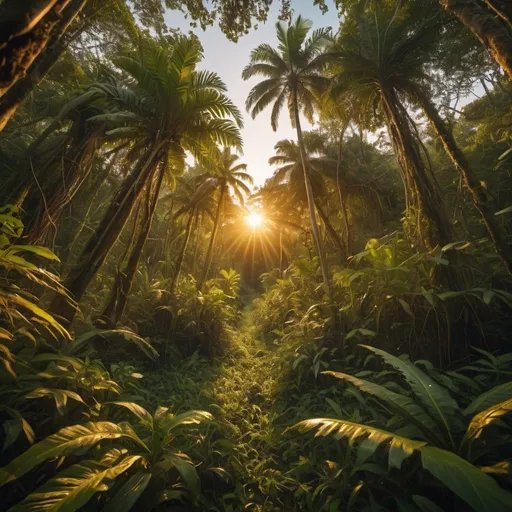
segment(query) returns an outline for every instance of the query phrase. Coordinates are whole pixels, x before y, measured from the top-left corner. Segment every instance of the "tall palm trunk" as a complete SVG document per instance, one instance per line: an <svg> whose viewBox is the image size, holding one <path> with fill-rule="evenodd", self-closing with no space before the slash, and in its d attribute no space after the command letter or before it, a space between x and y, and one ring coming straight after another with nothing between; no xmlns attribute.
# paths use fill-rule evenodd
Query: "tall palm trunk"
<svg viewBox="0 0 512 512"><path fill-rule="evenodd" d="M106 317L110 320L112 326L116 326L122 318L133 283L133 281L145 244L149 235L156 208L158 201L158 197L165 172L164 165L157 171L157 175L153 187L148 184L148 196L145 214L140 226L138 236L128 257L125 267L119 270L118 275L114 284L115 289L111 295L115 301L115 306L107 305L106 312L114 310L111 315Z"/></svg>
<svg viewBox="0 0 512 512"><path fill-rule="evenodd" d="M503 17L497 17L495 13L496 9L491 10L487 7L476 1L462 0L440 0L442 7L448 12L456 16L464 25L468 27L487 49L492 57L503 69L512 81L512 37L510 27L503 19ZM487 1L487 4L492 7L491 3L498 9L498 13L510 12L510 6L506 12L505 2ZM502 5L502 9L499 9L498 5Z"/></svg>
<svg viewBox="0 0 512 512"><path fill-rule="evenodd" d="M336 183L340 205L342 212L346 236L346 249L347 255L351 255L352 251L351 244L351 233L348 218L348 211L346 201L346 192L344 184L340 178L340 173L342 165L344 136L349 123L344 123L340 134L338 148L338 152L336 174Z"/></svg>
<svg viewBox="0 0 512 512"><path fill-rule="evenodd" d="M334 298L325 254L316 217L314 197L308 173L306 152L303 137L300 121L299 108L296 92L293 92L293 111L296 130L304 177L306 193L312 229L319 258L325 291L332 305Z"/></svg>
<svg viewBox="0 0 512 512"><path fill-rule="evenodd" d="M438 239L428 234L425 241L427 248L433 249L439 241L443 246L451 242L451 229L438 192L430 182L425 167L418 149L415 144L406 119L400 114L398 101L393 92L384 90L382 96L389 123L394 129L391 135L395 134L398 139L396 146L401 154L396 156L404 160L406 168L403 172L411 174L412 181L405 185L415 185L419 206L423 213L436 227Z"/></svg>
<svg viewBox="0 0 512 512"><path fill-rule="evenodd" d="M179 253L176 263L175 270L170 287L170 293L173 294L178 284L179 278L184 257L190 238L192 230L192 226L195 216L195 210L192 210L189 214L189 216L186 227L184 240Z"/></svg>
<svg viewBox="0 0 512 512"><path fill-rule="evenodd" d="M63 40L63 36L66 32L72 23L84 8L88 0L71 0L71 2L64 11L60 20L52 32L48 47L42 52L38 56L28 70L27 75L15 82L0 100L0 133L9 120L14 114L19 107L33 90L42 80L61 56L66 48L66 44Z"/></svg>
<svg viewBox="0 0 512 512"><path fill-rule="evenodd" d="M332 225L328 216L322 208L319 201L315 198L314 202L316 209L318 212L319 216L322 220L327 232L334 243L336 244L342 255L346 255L346 248L343 243L340 237Z"/></svg>
<svg viewBox="0 0 512 512"><path fill-rule="evenodd" d="M440 117L439 113L426 94L416 89L415 94L419 101L422 107L442 142L445 149L472 195L473 201L483 220L492 241L498 254L502 260L508 272L512 275L512 249L502 234L488 201L487 196L479 181L474 175L473 171L465 156L457 144L451 132Z"/></svg>
<svg viewBox="0 0 512 512"><path fill-rule="evenodd" d="M64 284L78 304L81 300L91 280L102 265L119 236L126 223L132 209L142 190L158 164L163 144L154 144L152 148L148 150L148 156L140 158L134 170L125 180L113 199L102 220L89 240L76 264L67 277ZM50 309L53 313L60 316L67 325L71 324L77 310L66 301L61 295L54 297Z"/></svg>
<svg viewBox="0 0 512 512"><path fill-rule="evenodd" d="M208 276L212 260L213 252L214 245L218 229L220 219L223 200L225 193L225 189L226 185L222 184L221 186L219 199L212 232L207 252L205 259L202 276L198 287L201 291Z"/></svg>
<svg viewBox="0 0 512 512"><path fill-rule="evenodd" d="M0 98L19 80L24 77L27 71L37 57L46 47L51 37L52 32L61 19L62 12L71 0L5 0L0 5Z"/></svg>

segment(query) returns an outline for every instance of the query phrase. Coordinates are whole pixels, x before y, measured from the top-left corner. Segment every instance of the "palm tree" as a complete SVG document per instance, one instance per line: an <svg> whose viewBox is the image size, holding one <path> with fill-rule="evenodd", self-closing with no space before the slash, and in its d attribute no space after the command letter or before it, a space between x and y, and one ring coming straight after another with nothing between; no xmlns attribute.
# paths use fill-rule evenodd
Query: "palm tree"
<svg viewBox="0 0 512 512"><path fill-rule="evenodd" d="M305 133L304 138L309 176L313 193L315 207L329 235L342 254L346 255L347 251L340 237L332 225L328 216L321 206L320 198L327 195L327 185L326 180L329 174L332 175L337 163L321 152L322 141L310 133ZM288 200L297 203L304 203L307 199L304 183L303 173L300 150L296 142L291 140L281 140L275 146L276 154L269 159L269 165L279 165L273 176L274 184L287 184L288 194Z"/></svg>
<svg viewBox="0 0 512 512"><path fill-rule="evenodd" d="M253 118L273 102L271 121L272 129L276 131L280 113L284 105L287 104L291 121L296 129L312 229L319 257L325 290L332 304L333 296L326 258L316 217L314 200L300 120L301 110L308 120L312 121L316 99L319 92L327 89L328 80L323 74L328 55L326 50L331 41L329 31L324 29L314 30L308 39L312 23L299 16L295 22L287 27L280 22L276 25L279 44L277 50L266 44L260 45L252 51L249 65L243 71L242 77L246 80L254 76L267 77L254 87L250 92L246 102L246 106Z"/></svg>
<svg viewBox="0 0 512 512"><path fill-rule="evenodd" d="M407 30L407 25L399 24L394 25L390 22L386 27L385 34L389 44L381 48L381 55L378 57L367 51L366 56L364 74L367 81L375 79L365 87L372 90L376 97L380 95L385 113L390 116L389 124L397 126L402 122L402 128L407 122L398 112L401 107L400 103L393 105L393 98L399 99L401 97L419 106L425 113L462 179L472 194L473 201L483 220L490 237L508 272L512 274L512 250L500 230L498 224L487 200L487 196L464 154L458 146L450 130L442 119L435 105L430 98L429 86L431 79L425 64L436 45L440 26L433 24L425 24L412 30ZM350 79L354 81L353 93L361 94L361 74L352 71L355 64L352 56L345 53L341 58L342 65L348 68L339 75L346 81L348 73L353 75ZM377 37L385 37L383 32ZM394 116L399 119L393 122ZM384 70L381 63L385 63Z"/></svg>
<svg viewBox="0 0 512 512"><path fill-rule="evenodd" d="M230 191L235 195L242 205L244 202L244 193L249 195L250 191L245 182L252 184L253 180L251 176L245 172L247 165L242 163L238 163L239 156L232 153L229 148L224 148L220 163L216 166L215 171L211 176L214 178L218 193L217 206L211 234L201 278L198 287L201 290L208 277L208 274L211 266L214 246L220 222L221 214L225 202Z"/></svg>
<svg viewBox="0 0 512 512"><path fill-rule="evenodd" d="M479 1L457 0L440 0L441 6L449 13L457 17L480 41L487 49L494 60L501 66L512 81L512 8L509 0L484 0L486 5Z"/></svg>
<svg viewBox="0 0 512 512"><path fill-rule="evenodd" d="M197 71L196 67L202 57L200 44L196 37L178 37L170 47L163 47L150 39L142 39L138 50L116 58L113 62L129 76L125 81L113 80L95 84L82 96L84 103L101 100L110 106L110 113L96 116L93 121L110 124L108 135L123 145L130 144L128 159L137 161L119 188L99 225L85 247L76 265L70 272L64 284L78 303L92 278L105 260L116 241L144 187L154 179L161 184L158 174L177 173L184 167L185 151L189 151L199 162L212 162L218 152L217 144L241 148L239 129L242 115L225 94L226 87L216 74L206 71ZM56 296L51 309L70 323L76 311Z"/></svg>
<svg viewBox="0 0 512 512"><path fill-rule="evenodd" d="M406 80L415 80L419 74L423 75L423 66L425 62L425 46L436 43L424 33L401 27L402 37L390 30L390 23L381 31L374 30L359 18L359 34L357 38L346 38L340 50L336 52L338 69L333 79L333 93L349 96L359 110L363 110L362 106L371 107L378 118L386 123L401 171L406 193L406 205L409 215L413 214L417 215L416 226L426 247L433 248L440 242L443 246L451 242L451 227L443 206L438 186L433 175L429 175L429 169L425 162L421 152L422 148L416 136L415 128L404 104L403 85ZM428 229L431 222L437 230L437 237ZM427 233L423 229L423 215L427 221Z"/></svg>

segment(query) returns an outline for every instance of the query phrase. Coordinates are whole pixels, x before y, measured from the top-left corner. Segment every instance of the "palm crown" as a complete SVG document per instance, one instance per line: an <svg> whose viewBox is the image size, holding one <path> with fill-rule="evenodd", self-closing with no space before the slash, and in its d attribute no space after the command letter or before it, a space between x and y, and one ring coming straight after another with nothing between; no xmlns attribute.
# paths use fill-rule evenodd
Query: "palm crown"
<svg viewBox="0 0 512 512"><path fill-rule="evenodd" d="M242 76L245 80L258 75L267 78L252 88L246 101L247 110L251 112L253 118L273 102L271 121L273 131L277 130L279 116L283 106L287 103L292 123L294 122L293 107L295 99L308 120L313 120L313 108L318 92L326 89L328 85L328 80L322 73L328 58L326 50L331 41L329 29L319 29L312 32L309 38L307 37L312 25L311 21L306 20L299 16L295 22L287 27L280 22L276 25L279 44L277 50L266 44L261 44L251 52L250 62L243 71Z"/></svg>

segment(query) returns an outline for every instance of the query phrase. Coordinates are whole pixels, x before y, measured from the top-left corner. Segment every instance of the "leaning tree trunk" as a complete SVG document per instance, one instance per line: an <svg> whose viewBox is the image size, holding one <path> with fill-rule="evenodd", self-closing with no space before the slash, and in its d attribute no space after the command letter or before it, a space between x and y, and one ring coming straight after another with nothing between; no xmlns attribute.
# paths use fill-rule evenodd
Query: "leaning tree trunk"
<svg viewBox="0 0 512 512"><path fill-rule="evenodd" d="M207 278L210 268L212 260L213 253L213 249L218 229L220 218L222 205L225 192L225 186L221 185L220 194L213 228L206 256L201 279L198 288L201 291Z"/></svg>
<svg viewBox="0 0 512 512"><path fill-rule="evenodd" d="M490 237L494 244L496 250L509 274L512 274L512 249L501 232L493 212L487 199L487 195L480 182L474 175L473 171L465 156L457 144L451 132L446 126L435 107L427 96L421 91L415 91L415 94L440 139L447 153L453 162L455 167L461 176L464 183L471 192L473 201L483 220Z"/></svg>
<svg viewBox="0 0 512 512"><path fill-rule="evenodd" d="M328 216L321 207L319 202L315 197L314 203L321 219L329 235L332 240L337 246L341 252L342 256L346 254L346 249L340 237L332 225L330 221Z"/></svg>
<svg viewBox="0 0 512 512"><path fill-rule="evenodd" d="M0 6L0 98L20 79L23 78L34 61L44 50L50 40L53 31L60 21L64 10L71 0L5 0Z"/></svg>
<svg viewBox="0 0 512 512"><path fill-rule="evenodd" d="M148 157L141 157L132 173L127 177L113 199L102 220L84 248L78 261L65 280L64 284L76 302L80 302L89 284L107 257L111 249L117 240L129 217L132 208L148 180L152 175L163 151L163 143L155 144L148 152ZM55 296L50 308L52 313L61 317L66 325L70 325L76 313L76 309L61 296Z"/></svg>
<svg viewBox="0 0 512 512"><path fill-rule="evenodd" d="M307 161L302 131L300 121L298 101L296 93L293 93L293 111L296 130L304 177L305 186L312 229L319 258L325 292L327 295L331 304L334 305L334 297L329 275L329 271L325 253L321 238L315 210L314 197L308 172ZM336 314L333 312L333 327L336 322Z"/></svg>
<svg viewBox="0 0 512 512"><path fill-rule="evenodd" d="M418 200L418 205L426 219L434 224L437 232L436 238L429 230L425 244L428 249L434 249L438 243L443 247L452 241L450 224L437 189L430 182L418 148L413 138L406 116L400 113L398 100L392 91L383 90L382 99L384 103L385 113L388 119L388 125L392 126L391 135L395 137L394 146L398 152L397 156L402 162L405 173L411 173L410 185L415 186L415 195ZM455 267L457 257L450 253L447 256L451 264L447 267L439 266L437 274L439 280L447 284L452 289L457 290L461 288L460 278ZM419 217L418 222L422 223Z"/></svg>
<svg viewBox="0 0 512 512"><path fill-rule="evenodd" d="M52 32L50 40L47 47L35 60L24 77L18 80L9 89L0 100L0 133L12 116L33 90L43 79L62 55L66 47L66 43L62 37L67 31L69 27L84 8L88 0L72 0L63 12L62 17Z"/></svg>
<svg viewBox="0 0 512 512"><path fill-rule="evenodd" d="M497 17L495 8L492 11L487 7L476 1L464 0L440 0L441 5L446 11L455 16L466 26L470 29L473 33L488 50L491 56L504 70L512 81L512 35L510 27L501 17ZM505 2L487 1L488 4L500 5L505 6ZM503 9L499 11L506 13Z"/></svg>
<svg viewBox="0 0 512 512"><path fill-rule="evenodd" d="M396 147L400 153L399 157L404 159L407 170L412 173L410 184L415 186L419 205L425 216L435 225L438 235L437 240L429 234L425 241L427 248L432 249L439 243L445 245L451 242L451 232L450 225L437 190L430 182L425 167L407 124L407 120L400 114L396 98L391 91L383 91L383 97L385 109L390 124L395 129L391 132L398 138Z"/></svg>
<svg viewBox="0 0 512 512"><path fill-rule="evenodd" d="M512 28L512 3L508 0L485 0L485 3Z"/></svg>
<svg viewBox="0 0 512 512"><path fill-rule="evenodd" d="M173 294L178 284L180 274L182 265L184 258L185 253L189 242L192 229L192 224L194 220L195 216L195 210L192 210L189 214L185 232L185 237L176 262L175 271L171 282L170 289L170 293Z"/></svg>
<svg viewBox="0 0 512 512"><path fill-rule="evenodd" d="M149 186L145 216L141 223L139 234L127 261L126 265L119 273L119 279L116 279L115 287L118 289L113 293L116 298L116 302L113 314L110 318L111 326L116 326L121 319L127 304L127 300L133 284L133 280L146 242L148 238L158 201L158 197L165 172L165 166L162 166L156 177L156 182L153 187Z"/></svg>

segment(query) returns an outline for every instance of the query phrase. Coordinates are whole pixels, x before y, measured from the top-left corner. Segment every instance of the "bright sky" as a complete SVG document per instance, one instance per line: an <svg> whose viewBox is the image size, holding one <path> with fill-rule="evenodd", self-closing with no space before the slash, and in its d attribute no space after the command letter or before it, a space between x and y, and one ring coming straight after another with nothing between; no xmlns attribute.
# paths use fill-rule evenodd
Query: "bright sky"
<svg viewBox="0 0 512 512"><path fill-rule="evenodd" d="M265 179L271 176L273 171L267 161L273 154L274 146L279 139L296 138L286 110L282 112L278 132L273 132L270 123L270 107L253 120L245 109L245 100L250 90L260 79L255 78L245 82L241 77L242 70L248 62L251 50L263 42L276 46L277 42L275 27L278 15L279 2L275 1L268 18L267 24L260 24L257 30L253 30L247 35L239 39L238 43L230 42L217 27L212 27L203 32L200 28L195 30L204 47L204 60L201 67L217 73L227 85L229 96L244 115L244 127L242 133L244 144L243 162L248 164L248 172L254 177L255 185L262 185ZM338 24L337 13L331 0L328 0L329 12L324 16L311 0L296 0L292 3L295 17L300 14L304 17L313 21L313 28L332 26L335 31ZM188 22L181 13L169 11L166 16L169 27L180 28L184 33L189 31ZM305 123L304 128L309 128Z"/></svg>

